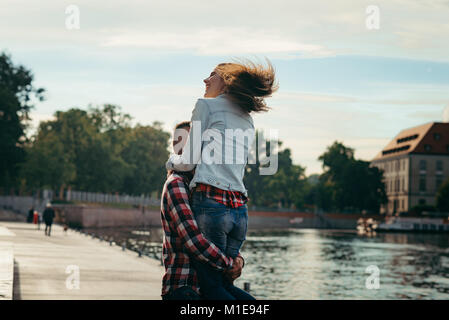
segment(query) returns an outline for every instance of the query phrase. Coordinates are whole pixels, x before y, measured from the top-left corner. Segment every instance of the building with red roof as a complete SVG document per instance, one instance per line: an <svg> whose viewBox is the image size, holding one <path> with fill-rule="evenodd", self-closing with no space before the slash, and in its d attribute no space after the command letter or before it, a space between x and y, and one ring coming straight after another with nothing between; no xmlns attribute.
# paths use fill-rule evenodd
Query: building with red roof
<svg viewBox="0 0 449 320"><path fill-rule="evenodd" d="M406 212L416 205L422 204L435 205L437 192L440 185L449 178L449 123L441 122L434 122L403 130L371 161L371 165L379 168L384 171L384 181L389 203L381 207L381 213L389 215L401 212Z"/></svg>

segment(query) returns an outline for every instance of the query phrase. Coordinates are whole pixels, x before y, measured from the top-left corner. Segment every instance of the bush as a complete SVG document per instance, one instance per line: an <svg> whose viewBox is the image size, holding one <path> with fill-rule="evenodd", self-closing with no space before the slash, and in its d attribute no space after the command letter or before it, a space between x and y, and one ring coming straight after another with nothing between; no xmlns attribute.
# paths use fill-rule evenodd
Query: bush
<svg viewBox="0 0 449 320"><path fill-rule="evenodd" d="M410 213L420 215L425 211L428 212L434 212L438 211L436 207L431 205L427 205L425 204L423 205L417 205L413 207L410 209Z"/></svg>

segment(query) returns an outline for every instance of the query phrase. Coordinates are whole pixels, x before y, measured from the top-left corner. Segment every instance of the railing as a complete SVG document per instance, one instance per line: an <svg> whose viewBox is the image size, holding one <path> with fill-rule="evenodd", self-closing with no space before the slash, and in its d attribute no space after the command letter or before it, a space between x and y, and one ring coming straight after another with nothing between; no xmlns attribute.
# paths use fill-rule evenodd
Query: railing
<svg viewBox="0 0 449 320"><path fill-rule="evenodd" d="M74 191L66 191L62 199L58 198L51 190L44 190L40 196L0 196L0 208L10 210L18 213L25 214L33 207L37 211L42 212L48 202L56 201L56 200L60 201L92 203L110 203L127 204L137 206L160 206L160 201L159 199L143 195L139 196L135 196L115 194L107 194L90 192Z"/></svg>
<svg viewBox="0 0 449 320"><path fill-rule="evenodd" d="M25 214L33 207L36 211L42 212L48 200L44 199L38 199L33 197L27 196L0 196L0 208L13 211L21 214Z"/></svg>
<svg viewBox="0 0 449 320"><path fill-rule="evenodd" d="M139 196L135 196L114 194L108 194L88 192L76 191L67 191L64 200L69 201L87 202L96 203L116 203L136 205L140 205L144 206L153 205L157 206L160 205L160 200L158 199L143 195Z"/></svg>

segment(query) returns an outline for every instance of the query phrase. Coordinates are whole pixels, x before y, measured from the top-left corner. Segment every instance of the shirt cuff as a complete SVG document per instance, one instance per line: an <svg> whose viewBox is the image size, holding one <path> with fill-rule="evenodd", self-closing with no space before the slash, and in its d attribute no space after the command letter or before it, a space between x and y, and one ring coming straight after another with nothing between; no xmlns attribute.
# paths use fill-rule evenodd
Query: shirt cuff
<svg viewBox="0 0 449 320"><path fill-rule="evenodd" d="M229 261L228 269L232 269L232 268L234 264L234 259L230 257L228 257Z"/></svg>

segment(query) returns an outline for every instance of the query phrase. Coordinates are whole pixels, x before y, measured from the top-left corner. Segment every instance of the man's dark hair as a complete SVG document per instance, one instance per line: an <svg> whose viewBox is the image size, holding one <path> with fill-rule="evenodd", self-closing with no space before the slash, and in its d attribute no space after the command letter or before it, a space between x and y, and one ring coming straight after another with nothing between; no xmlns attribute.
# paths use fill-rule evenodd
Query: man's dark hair
<svg viewBox="0 0 449 320"><path fill-rule="evenodd" d="M175 126L174 130L175 129L176 130L177 129L186 128L190 128L191 126L191 122L189 121L184 121L179 123Z"/></svg>

